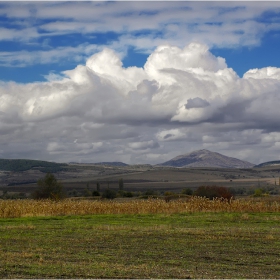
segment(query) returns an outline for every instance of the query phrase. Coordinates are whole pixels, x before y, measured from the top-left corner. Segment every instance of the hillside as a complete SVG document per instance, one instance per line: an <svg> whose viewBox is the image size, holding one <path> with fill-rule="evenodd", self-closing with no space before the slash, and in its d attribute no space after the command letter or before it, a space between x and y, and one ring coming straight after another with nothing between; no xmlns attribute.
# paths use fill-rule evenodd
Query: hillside
<svg viewBox="0 0 280 280"><path fill-rule="evenodd" d="M35 160L21 159L0 159L0 170L7 171L25 171L30 169L35 168L45 173L50 172L54 173L60 171L64 170L64 169L67 165L68 164L63 164L51 162Z"/></svg>
<svg viewBox="0 0 280 280"><path fill-rule="evenodd" d="M270 162L266 162L253 166L256 167L263 167L278 166L276 165L280 166L280 161L268 161Z"/></svg>
<svg viewBox="0 0 280 280"><path fill-rule="evenodd" d="M170 160L157 165L161 166L182 167L207 167L230 168L250 168L254 166L252 163L234 158L225 156L221 154L207 150L203 149L204 150L199 150L186 154L178 156Z"/></svg>
<svg viewBox="0 0 280 280"><path fill-rule="evenodd" d="M94 165L102 165L106 166L121 167L128 166L128 164L121 162L97 162L99 163L94 163Z"/></svg>

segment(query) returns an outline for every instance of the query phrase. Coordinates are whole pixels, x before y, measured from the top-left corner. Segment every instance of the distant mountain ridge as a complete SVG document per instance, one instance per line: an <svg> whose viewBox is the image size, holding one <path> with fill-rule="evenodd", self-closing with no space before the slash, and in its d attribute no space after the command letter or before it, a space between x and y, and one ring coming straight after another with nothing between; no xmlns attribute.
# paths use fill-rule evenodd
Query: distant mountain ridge
<svg viewBox="0 0 280 280"><path fill-rule="evenodd" d="M240 160L235 158L225 156L221 154L204 149L200 150L194 151L193 152L175 157L170 160L157 165L161 166L182 167L208 167L229 168L250 168L256 165L249 162Z"/></svg>
<svg viewBox="0 0 280 280"><path fill-rule="evenodd" d="M61 163L50 162L38 160L20 159L0 159L0 170L7 171L17 171L17 172L21 171L25 171L34 168L46 173L49 172L55 173L56 172L63 171L67 164Z"/></svg>
<svg viewBox="0 0 280 280"><path fill-rule="evenodd" d="M94 163L94 165L103 165L110 166L119 167L117 166L121 167L128 166L128 164L121 162L97 162L99 163Z"/></svg>
<svg viewBox="0 0 280 280"><path fill-rule="evenodd" d="M255 167L264 167L271 166L280 165L280 160L278 161L271 161L262 163L254 166Z"/></svg>

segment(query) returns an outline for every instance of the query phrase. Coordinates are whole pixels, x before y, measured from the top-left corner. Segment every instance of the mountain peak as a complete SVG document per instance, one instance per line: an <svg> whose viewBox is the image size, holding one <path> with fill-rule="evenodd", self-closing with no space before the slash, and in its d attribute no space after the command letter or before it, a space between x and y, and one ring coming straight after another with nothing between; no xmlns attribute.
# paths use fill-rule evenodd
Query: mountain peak
<svg viewBox="0 0 280 280"><path fill-rule="evenodd" d="M225 156L216 152L212 152L205 149L197 150L192 152L185 154L177 156L170 160L159 165L163 166L180 167L209 167L230 168L249 168L255 166L252 163L234 158Z"/></svg>

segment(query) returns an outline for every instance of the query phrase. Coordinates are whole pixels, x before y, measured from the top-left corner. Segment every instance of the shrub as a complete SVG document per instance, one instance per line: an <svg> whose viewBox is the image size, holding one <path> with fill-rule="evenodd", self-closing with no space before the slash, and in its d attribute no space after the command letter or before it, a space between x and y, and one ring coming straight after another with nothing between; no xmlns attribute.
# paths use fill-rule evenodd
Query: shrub
<svg viewBox="0 0 280 280"><path fill-rule="evenodd" d="M193 194L193 190L189 188L187 188L183 190L182 193L182 194L191 195Z"/></svg>
<svg viewBox="0 0 280 280"><path fill-rule="evenodd" d="M9 193L7 192L9 191L5 190L4 189L3 194L4 195L0 196L0 199L8 199L6 200L15 199L26 199L26 194L22 192L18 193Z"/></svg>
<svg viewBox="0 0 280 280"><path fill-rule="evenodd" d="M75 189L68 191L67 195L71 197L77 197L82 196L82 193L81 193Z"/></svg>
<svg viewBox="0 0 280 280"><path fill-rule="evenodd" d="M32 193L32 198L37 199L48 199L59 200L65 198L66 196L63 186L60 182L58 182L54 175L50 173L47 173L43 179L38 180L37 184L39 188Z"/></svg>
<svg viewBox="0 0 280 280"><path fill-rule="evenodd" d="M92 196L100 196L100 195L99 191L95 190L92 192Z"/></svg>
<svg viewBox="0 0 280 280"><path fill-rule="evenodd" d="M170 196L174 195L174 193L170 191L167 191L163 194L166 196Z"/></svg>
<svg viewBox="0 0 280 280"><path fill-rule="evenodd" d="M117 192L117 196L120 197L133 197L134 196L132 192L120 190Z"/></svg>
<svg viewBox="0 0 280 280"><path fill-rule="evenodd" d="M230 187L229 190L233 195L245 195L246 193L246 189L243 187Z"/></svg>
<svg viewBox="0 0 280 280"><path fill-rule="evenodd" d="M200 186L194 193L194 195L211 199L211 200L215 198L223 198L228 200L229 201L233 196L229 189L225 187L219 186L215 186L215 185L213 186Z"/></svg>
<svg viewBox="0 0 280 280"><path fill-rule="evenodd" d="M117 194L117 192L111 189L107 189L103 192L102 197L103 198L112 199L116 198Z"/></svg>
<svg viewBox="0 0 280 280"><path fill-rule="evenodd" d="M146 191L145 191L141 197L141 198L146 199L152 198L156 198L158 197L158 193L155 191L150 189Z"/></svg>
<svg viewBox="0 0 280 280"><path fill-rule="evenodd" d="M132 192L126 191L128 192L124 192L123 196L126 197L133 197L134 196Z"/></svg>
<svg viewBox="0 0 280 280"><path fill-rule="evenodd" d="M255 189L254 194L255 197L260 197L264 195L263 190L259 188L257 189Z"/></svg>
<svg viewBox="0 0 280 280"><path fill-rule="evenodd" d="M92 192L87 188L83 190L83 196L88 197L90 197L92 194Z"/></svg>
<svg viewBox="0 0 280 280"><path fill-rule="evenodd" d="M150 189L146 191L145 190L144 195L151 196L157 195L157 194L154 190L150 190Z"/></svg>

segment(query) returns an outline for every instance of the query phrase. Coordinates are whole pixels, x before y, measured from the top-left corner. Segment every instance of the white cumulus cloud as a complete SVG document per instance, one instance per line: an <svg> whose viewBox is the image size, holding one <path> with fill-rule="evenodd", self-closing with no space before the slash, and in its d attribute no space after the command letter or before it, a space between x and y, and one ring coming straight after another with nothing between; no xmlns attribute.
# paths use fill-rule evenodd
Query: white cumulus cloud
<svg viewBox="0 0 280 280"><path fill-rule="evenodd" d="M59 74L60 79L53 78L48 81L25 84L18 84L14 82L0 82L0 157L23 157L62 161L86 161L90 162L107 161L124 159L132 163L161 160L202 147L222 152L228 150L228 154L234 155L237 151L243 159L255 162L276 157L279 146L279 110L280 70L276 68L251 69L241 78L237 76L233 69L228 68L225 60L212 54L205 44L191 43L183 47L165 45L157 47L149 57L144 67L123 67L119 53L107 48L89 57L85 63ZM267 156L256 156L260 149L269 146Z"/></svg>

